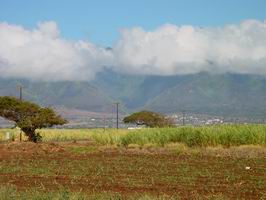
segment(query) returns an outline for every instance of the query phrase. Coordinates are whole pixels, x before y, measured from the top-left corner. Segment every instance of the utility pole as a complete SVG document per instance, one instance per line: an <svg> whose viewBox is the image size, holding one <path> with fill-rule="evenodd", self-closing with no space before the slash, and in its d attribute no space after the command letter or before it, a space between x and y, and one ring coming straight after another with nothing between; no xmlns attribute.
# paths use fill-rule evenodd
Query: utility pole
<svg viewBox="0 0 266 200"><path fill-rule="evenodd" d="M119 105L119 103L118 102L114 103L116 104L116 127L118 130L119 126L119 114L118 116L119 113L119 109L118 111Z"/></svg>
<svg viewBox="0 0 266 200"><path fill-rule="evenodd" d="M182 112L182 125L185 126L185 119L186 111L184 109Z"/></svg>
<svg viewBox="0 0 266 200"><path fill-rule="evenodd" d="M23 101L22 100L22 98L23 86L20 84L18 84L17 87L19 91L19 100Z"/></svg>
<svg viewBox="0 0 266 200"><path fill-rule="evenodd" d="M20 84L18 85L17 86L19 90L19 100L22 101L22 94L23 86ZM22 133L20 129L20 143L22 140Z"/></svg>
<svg viewBox="0 0 266 200"><path fill-rule="evenodd" d="M106 129L106 117L104 113L103 119L104 121L103 120L104 126L104 133Z"/></svg>

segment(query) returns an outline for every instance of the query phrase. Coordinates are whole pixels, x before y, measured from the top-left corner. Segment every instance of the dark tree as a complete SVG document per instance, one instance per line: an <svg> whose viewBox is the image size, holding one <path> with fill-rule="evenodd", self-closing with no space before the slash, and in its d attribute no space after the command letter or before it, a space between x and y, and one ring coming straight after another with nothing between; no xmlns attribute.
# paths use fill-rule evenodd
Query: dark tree
<svg viewBox="0 0 266 200"><path fill-rule="evenodd" d="M131 114L131 115L124 118L123 121L125 123L133 123L137 125L145 125L149 127L169 127L174 125L173 121L163 115L159 113L148 111L141 111Z"/></svg>
<svg viewBox="0 0 266 200"><path fill-rule="evenodd" d="M0 116L11 121L14 121L16 125L24 132L27 137L28 135L28 140L31 141L36 142L41 139L41 136L37 133L35 131L42 128L50 127L54 125L64 125L67 121L58 115L50 108L43 108L36 104L28 101L22 101L17 99L13 97L9 97L5 96L6 97L0 97Z"/></svg>

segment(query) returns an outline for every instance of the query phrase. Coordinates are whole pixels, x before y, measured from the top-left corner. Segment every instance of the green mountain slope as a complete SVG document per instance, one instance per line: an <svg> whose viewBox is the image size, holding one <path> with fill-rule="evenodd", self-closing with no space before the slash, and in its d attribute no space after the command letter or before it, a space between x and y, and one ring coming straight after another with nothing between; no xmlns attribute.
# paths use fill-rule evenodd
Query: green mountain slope
<svg viewBox="0 0 266 200"><path fill-rule="evenodd" d="M114 112L114 101L119 101L121 104L121 110L131 112L143 109L158 111L165 113L179 112L183 110L193 113L217 115L227 116L264 118L266 115L266 76L250 75L228 74L216 74L201 73L192 75L178 76L148 76L124 75L107 70L98 74L95 80L88 82L72 82L68 81L60 82L33 82L24 80L4 79L0 79L0 95L7 95L18 96L18 91L15 84L21 83L24 87L23 94L24 98L37 102L43 105L59 106L97 112Z"/></svg>
<svg viewBox="0 0 266 200"><path fill-rule="evenodd" d="M154 110L166 113L171 113L184 110L194 113L229 116L254 117L264 118L266 115L266 76L231 74L215 74L201 73L192 75L176 76L134 76L117 74L111 71L100 74L94 82L99 88L113 98L118 98L124 103L129 110L133 111L143 109Z"/></svg>
<svg viewBox="0 0 266 200"><path fill-rule="evenodd" d="M187 79L168 89L146 103L145 108L165 112L172 112L184 110L194 113L200 113L216 115L231 116L256 117L262 117L266 116L266 78L261 76L225 74L221 75L211 75L204 73L188 76Z"/></svg>
<svg viewBox="0 0 266 200"><path fill-rule="evenodd" d="M81 109L100 112L108 109L113 102L110 97L96 87L91 84L87 82L72 82L68 81L60 82L32 82L24 80L14 80L0 79L0 95L5 95L18 96L18 91L16 88L16 84L22 84L24 89L23 90L23 98L39 103L46 106L63 106L69 108Z"/></svg>

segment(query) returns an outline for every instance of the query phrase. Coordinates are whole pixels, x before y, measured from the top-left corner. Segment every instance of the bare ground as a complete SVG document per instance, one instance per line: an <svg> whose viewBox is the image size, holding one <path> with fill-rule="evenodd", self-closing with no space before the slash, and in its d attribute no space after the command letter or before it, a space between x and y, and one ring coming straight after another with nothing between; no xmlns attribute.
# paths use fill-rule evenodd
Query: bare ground
<svg viewBox="0 0 266 200"><path fill-rule="evenodd" d="M141 148L133 147L128 149L111 146L97 146L88 140L84 142L74 142L44 143L36 144L28 142L13 142L0 144L0 185L5 185L10 184L14 185L21 191L34 187L44 191L47 190L55 190L61 187L65 187L74 191L79 191L89 194L97 192L103 192L120 193L126 200L126 197L138 193L147 194L155 196L163 195L169 197L179 196L182 199L192 199L198 197L203 197L221 196L226 199L266 199L266 150L262 147L250 146L236 147L228 149L218 148L192 149L182 149L153 147Z"/></svg>

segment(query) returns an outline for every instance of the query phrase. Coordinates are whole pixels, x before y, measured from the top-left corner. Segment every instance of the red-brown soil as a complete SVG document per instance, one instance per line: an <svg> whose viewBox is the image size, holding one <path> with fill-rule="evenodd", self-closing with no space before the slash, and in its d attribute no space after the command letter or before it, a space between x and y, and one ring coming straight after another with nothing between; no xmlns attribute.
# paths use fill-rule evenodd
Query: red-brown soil
<svg viewBox="0 0 266 200"><path fill-rule="evenodd" d="M94 147L91 143L47 143L35 144L27 142L14 142L8 143L0 144L0 185L13 184L21 191L34 187L44 190L55 190L61 187L66 187L74 191L81 191L85 193L104 192L118 193L125 197L139 193L145 193L156 196L160 195L173 196L178 196L184 199L192 199L197 196L205 197L222 195L220 196L232 199L255 199L266 198L266 157L244 158L246 157L219 156L205 154L198 154L192 155L182 154L178 154L165 150L148 150ZM80 153L77 149L82 149L83 147L86 151ZM246 169L247 165L250 169Z"/></svg>

